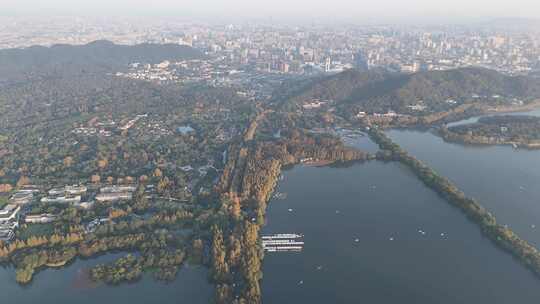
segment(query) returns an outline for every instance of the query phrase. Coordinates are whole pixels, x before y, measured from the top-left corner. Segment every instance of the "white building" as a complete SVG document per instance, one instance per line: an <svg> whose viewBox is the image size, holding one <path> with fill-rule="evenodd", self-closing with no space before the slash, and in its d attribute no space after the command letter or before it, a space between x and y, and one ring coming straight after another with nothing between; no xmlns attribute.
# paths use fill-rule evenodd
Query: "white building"
<svg viewBox="0 0 540 304"><path fill-rule="evenodd" d="M71 186L67 186L60 188L54 188L50 190L48 192L51 196L68 194L71 195L79 195L83 194L87 192L87 187L83 185L84 186L80 186L75 185Z"/></svg>
<svg viewBox="0 0 540 304"><path fill-rule="evenodd" d="M418 103L420 104L406 106L409 108L414 111L424 111L427 107L428 106Z"/></svg>
<svg viewBox="0 0 540 304"><path fill-rule="evenodd" d="M96 195L95 199L99 202L112 202L122 200L131 200L133 196L132 193L126 192L111 192L107 193L101 193L97 195Z"/></svg>
<svg viewBox="0 0 540 304"><path fill-rule="evenodd" d="M42 198L41 201L43 203L79 203L81 200L81 196L79 195L80 196L68 197L64 197L66 196L52 198L46 197Z"/></svg>
<svg viewBox="0 0 540 304"><path fill-rule="evenodd" d="M326 104L326 102L318 101L316 100L311 102L303 105L303 108L307 110L320 108L322 106Z"/></svg>
<svg viewBox="0 0 540 304"><path fill-rule="evenodd" d="M112 193L129 192L133 192L137 189L136 188L135 186L110 186L106 187L102 187L100 190L101 193Z"/></svg>
<svg viewBox="0 0 540 304"><path fill-rule="evenodd" d="M13 204L8 204L1 210L0 211L0 223L5 223L14 220L18 215L21 209L21 206Z"/></svg>
<svg viewBox="0 0 540 304"><path fill-rule="evenodd" d="M49 223L54 221L58 218L56 215L50 214L41 214L37 215L27 215L25 218L25 222L28 223Z"/></svg>
<svg viewBox="0 0 540 304"><path fill-rule="evenodd" d="M358 118L363 118L367 116L367 113L363 111L361 111L357 113L356 116Z"/></svg>

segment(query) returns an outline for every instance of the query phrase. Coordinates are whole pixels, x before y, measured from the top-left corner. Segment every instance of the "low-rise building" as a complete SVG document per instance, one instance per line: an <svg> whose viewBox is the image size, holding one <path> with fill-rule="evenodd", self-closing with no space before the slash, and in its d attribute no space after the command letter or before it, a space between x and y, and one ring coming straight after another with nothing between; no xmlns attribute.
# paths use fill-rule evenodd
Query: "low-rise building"
<svg viewBox="0 0 540 304"><path fill-rule="evenodd" d="M39 186L35 185L23 185L25 186L21 186L20 190L17 192L32 193L39 193L41 191Z"/></svg>
<svg viewBox="0 0 540 304"><path fill-rule="evenodd" d="M118 193L133 192L137 189L136 188L135 186L106 186L108 187L104 187L100 188L100 192L103 193Z"/></svg>
<svg viewBox="0 0 540 304"><path fill-rule="evenodd" d="M29 215L28 214L25 218L25 222L28 223L49 223L54 221L57 220L58 216L51 214L50 214L46 213L48 214Z"/></svg>
<svg viewBox="0 0 540 304"><path fill-rule="evenodd" d="M320 101L318 100L314 100L314 101L306 103L302 106L302 107L307 110L320 108L322 106L326 104L327 102Z"/></svg>
<svg viewBox="0 0 540 304"><path fill-rule="evenodd" d="M8 242L14 239L15 235L13 230L7 229L9 230L0 230L0 240L6 242Z"/></svg>
<svg viewBox="0 0 540 304"><path fill-rule="evenodd" d="M13 221L17 218L19 213L21 209L21 206L13 204L8 204L1 210L0 211L0 224L3 223L10 222L8 221Z"/></svg>
<svg viewBox="0 0 540 304"><path fill-rule="evenodd" d="M83 185L74 185L70 186L66 186L61 188L54 188L48 191L49 195L53 196L60 195L68 194L71 195L81 195L87 192L87 187Z"/></svg>
<svg viewBox="0 0 540 304"><path fill-rule="evenodd" d="M89 201L91 202L85 202L75 203L74 206L80 209L88 210L94 207L95 203L94 201Z"/></svg>
<svg viewBox="0 0 540 304"><path fill-rule="evenodd" d="M133 196L132 193L128 192L110 192L106 193L101 193L97 195L96 195L95 199L99 202L111 202L123 200L131 200Z"/></svg>
<svg viewBox="0 0 540 304"><path fill-rule="evenodd" d="M0 230L14 230L19 227L19 222L17 221L9 221L0 224Z"/></svg>
<svg viewBox="0 0 540 304"><path fill-rule="evenodd" d="M81 195L87 192L87 187L83 185L73 185L71 186L66 186L65 189L65 193L71 195Z"/></svg>
<svg viewBox="0 0 540 304"><path fill-rule="evenodd" d="M46 203L65 203L63 204L70 203L79 203L81 200L81 196L68 197L62 196L60 197L55 197L51 198L49 197L45 197L41 199L41 202Z"/></svg>
<svg viewBox="0 0 540 304"><path fill-rule="evenodd" d="M406 106L410 109L414 111L422 111L426 110L427 106L421 103L418 103L418 104Z"/></svg>
<svg viewBox="0 0 540 304"><path fill-rule="evenodd" d="M359 111L356 115L357 118L363 118L367 116L367 113L363 111Z"/></svg>
<svg viewBox="0 0 540 304"><path fill-rule="evenodd" d="M22 206L13 204L7 204L0 212L0 240L7 242L11 241L15 237L14 231L19 225L18 219L20 210Z"/></svg>
<svg viewBox="0 0 540 304"><path fill-rule="evenodd" d="M33 199L33 192L29 191L19 191L11 196L10 201L9 199L10 204L20 205L24 205L30 203Z"/></svg>
<svg viewBox="0 0 540 304"><path fill-rule="evenodd" d="M53 188L48 191L48 194L52 196L63 195L65 192L63 187L61 188Z"/></svg>

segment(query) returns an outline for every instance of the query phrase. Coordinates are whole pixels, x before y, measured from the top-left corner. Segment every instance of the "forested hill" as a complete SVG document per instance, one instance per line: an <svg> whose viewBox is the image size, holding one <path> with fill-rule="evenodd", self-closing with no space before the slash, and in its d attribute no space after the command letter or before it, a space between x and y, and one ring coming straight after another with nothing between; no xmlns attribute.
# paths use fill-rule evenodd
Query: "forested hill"
<svg viewBox="0 0 540 304"><path fill-rule="evenodd" d="M110 71L125 67L130 63L136 62L151 63L157 63L167 60L178 60L202 58L204 54L190 47L171 44L142 44L130 46L126 45L117 45L109 41L102 40L83 45L56 45L49 47L36 46L22 49L8 49L0 50L0 80L12 79L30 75L43 74L65 74L83 72Z"/></svg>
<svg viewBox="0 0 540 304"><path fill-rule="evenodd" d="M363 72L353 69L334 75L312 78L304 80L288 82L283 84L279 89L275 91L273 96L276 101L281 101L291 105L314 99L342 101L348 100L357 90L378 83L382 83L391 78L391 74L383 70L374 70L367 72Z"/></svg>
<svg viewBox="0 0 540 304"><path fill-rule="evenodd" d="M450 100L458 103L475 102L500 103L514 101L514 98L521 100L525 103L540 98L540 79L523 76L512 77L501 74L495 71L481 68L464 68L446 71L430 71L413 74L399 74L384 72L379 70L364 72L353 70L346 71L332 76L322 78L301 84L296 84L297 90L290 89L285 85L279 98L287 104L293 106L300 105L315 99L335 101L341 109L352 107L369 112L382 112L390 110L408 112L408 106L416 105L421 101L432 111L445 110L448 106Z"/></svg>

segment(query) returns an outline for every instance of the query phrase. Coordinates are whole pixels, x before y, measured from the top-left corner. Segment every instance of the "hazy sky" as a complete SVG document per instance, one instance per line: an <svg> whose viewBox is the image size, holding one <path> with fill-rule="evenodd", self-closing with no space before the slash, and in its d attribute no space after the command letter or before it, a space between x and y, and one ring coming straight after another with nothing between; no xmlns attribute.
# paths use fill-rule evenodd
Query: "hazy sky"
<svg viewBox="0 0 540 304"><path fill-rule="evenodd" d="M540 18L540 0L0 0L0 14L13 15L126 15L171 15L204 17L215 16L232 17L236 16L261 18L259 17L288 18L298 17L304 19L315 17L339 18L343 17L354 18L372 18L376 17L385 18L393 17L408 18L424 17L433 18L444 17L459 18L492 17L519 17Z"/></svg>

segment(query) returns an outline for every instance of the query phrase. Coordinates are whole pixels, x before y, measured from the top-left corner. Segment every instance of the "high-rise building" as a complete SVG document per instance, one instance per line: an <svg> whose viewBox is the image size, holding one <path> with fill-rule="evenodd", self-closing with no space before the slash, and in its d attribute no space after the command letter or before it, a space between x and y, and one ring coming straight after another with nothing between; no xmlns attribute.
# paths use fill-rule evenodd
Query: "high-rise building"
<svg viewBox="0 0 540 304"><path fill-rule="evenodd" d="M329 72L331 69L331 58L329 57L327 57L325 61L325 69L324 67L325 72Z"/></svg>

